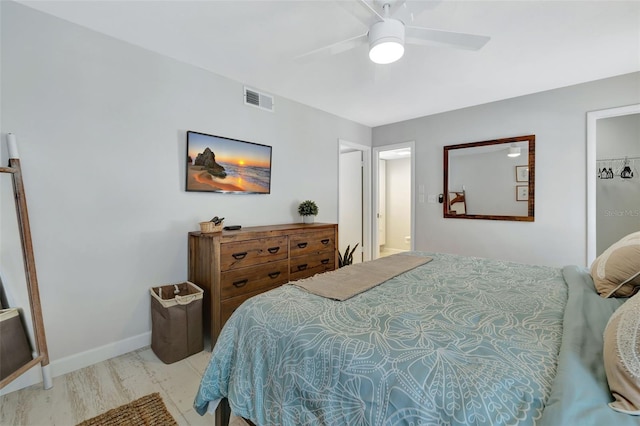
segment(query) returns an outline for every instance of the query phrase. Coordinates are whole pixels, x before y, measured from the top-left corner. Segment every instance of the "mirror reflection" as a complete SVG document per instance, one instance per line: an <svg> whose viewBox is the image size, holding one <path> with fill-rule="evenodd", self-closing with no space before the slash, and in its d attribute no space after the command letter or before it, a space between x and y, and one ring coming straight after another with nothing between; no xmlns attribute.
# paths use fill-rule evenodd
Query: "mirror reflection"
<svg viewBox="0 0 640 426"><path fill-rule="evenodd" d="M530 221L534 220L535 137L535 135L529 135L509 138L446 146L444 148L444 217L454 218Z"/></svg>

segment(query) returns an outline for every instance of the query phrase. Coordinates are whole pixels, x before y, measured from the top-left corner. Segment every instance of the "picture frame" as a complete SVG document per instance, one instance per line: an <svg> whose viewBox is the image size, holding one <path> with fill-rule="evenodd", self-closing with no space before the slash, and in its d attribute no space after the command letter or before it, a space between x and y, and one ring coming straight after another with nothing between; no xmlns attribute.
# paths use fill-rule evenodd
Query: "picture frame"
<svg viewBox="0 0 640 426"><path fill-rule="evenodd" d="M516 178L516 182L528 182L529 180L529 167L526 165L523 165L519 166L515 166Z"/></svg>
<svg viewBox="0 0 640 426"><path fill-rule="evenodd" d="M203 133L189 130L186 134L186 192L209 192L239 194L270 194L271 190L272 146L221 136Z"/></svg>
<svg viewBox="0 0 640 426"><path fill-rule="evenodd" d="M528 185L517 185L516 188L516 201L528 201L529 199L529 189Z"/></svg>

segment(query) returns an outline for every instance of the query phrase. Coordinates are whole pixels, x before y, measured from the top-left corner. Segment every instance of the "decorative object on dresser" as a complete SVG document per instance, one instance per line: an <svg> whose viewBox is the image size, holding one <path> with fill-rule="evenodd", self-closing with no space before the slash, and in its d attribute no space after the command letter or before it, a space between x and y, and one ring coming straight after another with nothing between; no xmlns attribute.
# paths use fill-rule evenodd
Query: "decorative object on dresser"
<svg viewBox="0 0 640 426"><path fill-rule="evenodd" d="M206 233L218 232L222 231L224 218L220 218L216 216L209 221L204 222L200 222L200 226L201 232Z"/></svg>
<svg viewBox="0 0 640 426"><path fill-rule="evenodd" d="M319 210L315 202L310 200L305 200L299 204L298 208L298 212L303 218L303 223L314 223L314 218L318 213Z"/></svg>
<svg viewBox="0 0 640 426"><path fill-rule="evenodd" d="M189 232L189 268L188 279L205 291L203 307L205 336L210 335L212 348L224 324L238 306L251 297L295 280L309 277L318 273L336 269L338 263L337 254L338 229L336 224L313 223L315 224L287 224L264 226L246 227L236 231L224 231L217 233Z"/></svg>

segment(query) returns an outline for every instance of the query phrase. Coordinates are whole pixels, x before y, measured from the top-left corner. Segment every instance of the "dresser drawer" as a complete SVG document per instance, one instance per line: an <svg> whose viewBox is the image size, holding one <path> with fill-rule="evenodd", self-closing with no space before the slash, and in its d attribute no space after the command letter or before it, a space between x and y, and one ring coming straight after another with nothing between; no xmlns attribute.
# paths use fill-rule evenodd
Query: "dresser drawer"
<svg viewBox="0 0 640 426"><path fill-rule="evenodd" d="M220 295L221 299L225 299L270 288L286 283L289 279L288 268L288 260L283 260L254 266L221 272Z"/></svg>
<svg viewBox="0 0 640 426"><path fill-rule="evenodd" d="M286 259L288 258L288 236L273 237L226 243L220 245L220 267L222 271L239 268Z"/></svg>
<svg viewBox="0 0 640 426"><path fill-rule="evenodd" d="M317 252L335 248L335 232L332 230L321 230L312 232L290 235L290 256L294 257Z"/></svg>
<svg viewBox="0 0 640 426"><path fill-rule="evenodd" d="M335 269L335 256L333 251L324 251L326 252L317 253L290 259L290 280L293 281L312 276L319 273Z"/></svg>
<svg viewBox="0 0 640 426"><path fill-rule="evenodd" d="M246 294L222 301L220 304L220 319L221 323L220 328L222 328L226 322L237 308L244 302L250 298L262 292L252 293Z"/></svg>

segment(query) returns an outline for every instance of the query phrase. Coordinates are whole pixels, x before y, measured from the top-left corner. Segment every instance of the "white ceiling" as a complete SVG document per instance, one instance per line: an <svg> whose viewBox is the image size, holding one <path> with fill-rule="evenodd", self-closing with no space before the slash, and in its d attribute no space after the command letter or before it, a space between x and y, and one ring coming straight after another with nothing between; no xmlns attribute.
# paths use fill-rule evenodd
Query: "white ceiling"
<svg viewBox="0 0 640 426"><path fill-rule="evenodd" d="M302 53L366 32L366 26L338 2L329 0L251 1L95 1L91 0L59 1L46 0L21 3L111 36L230 78L277 97L285 97L372 127L479 104L623 74L640 70L640 1L524 1L444 0L418 15L412 25L491 36L491 40L482 50L473 52L446 47L407 45L404 57L392 65L375 65L369 61L366 46L306 63L294 60Z"/></svg>

